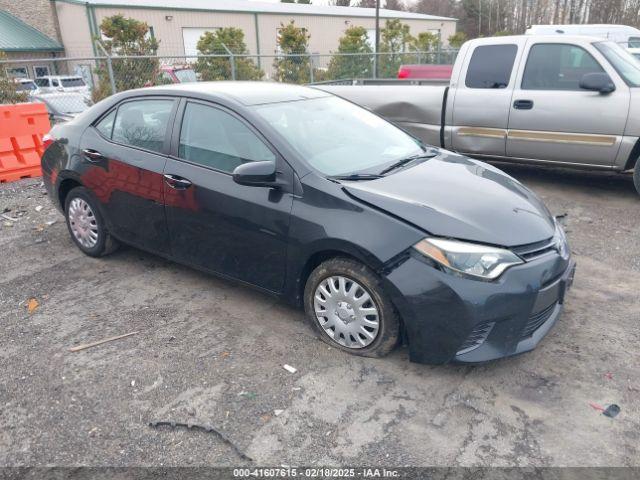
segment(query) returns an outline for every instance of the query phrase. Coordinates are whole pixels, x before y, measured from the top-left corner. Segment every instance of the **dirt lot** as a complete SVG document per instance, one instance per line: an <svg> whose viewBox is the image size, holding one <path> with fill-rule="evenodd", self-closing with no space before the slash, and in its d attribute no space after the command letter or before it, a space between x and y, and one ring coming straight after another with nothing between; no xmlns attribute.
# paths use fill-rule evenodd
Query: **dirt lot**
<svg viewBox="0 0 640 480"><path fill-rule="evenodd" d="M303 322L301 313L255 291L213 278L128 247L100 261L83 256L71 243L62 216L49 204L38 179L0 185L0 211L18 221L0 220L0 465L335 465L594 466L640 466L640 201L628 176L509 166L508 171L540 194L555 214L567 214L566 225L579 269L563 317L537 350L522 356L480 366L424 366L409 363L405 349L379 361L346 355L318 341ZM248 460L213 433L147 426L155 419L213 425L253 461ZM134 331L139 334L74 354L68 347ZM611 420L591 407L589 403L620 405L621 415ZM26 303L34 297L40 305L29 314ZM296 367L296 374L284 370L283 363Z"/></svg>

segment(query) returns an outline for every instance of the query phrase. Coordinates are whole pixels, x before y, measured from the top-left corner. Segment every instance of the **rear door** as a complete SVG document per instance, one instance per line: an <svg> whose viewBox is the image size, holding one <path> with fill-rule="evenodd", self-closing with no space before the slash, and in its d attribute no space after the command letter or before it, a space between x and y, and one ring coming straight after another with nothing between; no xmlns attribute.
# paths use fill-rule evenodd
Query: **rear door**
<svg viewBox="0 0 640 480"><path fill-rule="evenodd" d="M166 97L146 97L123 101L85 131L81 140L82 183L92 190L102 205L109 228L117 238L131 244L151 251L165 254L169 254L169 242L164 210L163 187L163 172L170 144L170 133L168 127L171 123L179 101Z"/></svg>
<svg viewBox="0 0 640 480"><path fill-rule="evenodd" d="M467 58L455 84L452 84L452 92L454 96L451 129L453 149L461 153L505 156L506 136L510 103L520 54L518 43L512 39L498 40L490 44L478 44L466 53Z"/></svg>
<svg viewBox="0 0 640 480"><path fill-rule="evenodd" d="M555 43L543 42L530 39L525 51L525 59L519 72L510 112L507 153L509 157L577 164L609 166L613 164L620 146L628 115L630 98L629 88L596 50L587 44L583 45L559 41ZM616 90L609 94L583 90L579 86L582 76L587 73L608 73L616 86Z"/></svg>
<svg viewBox="0 0 640 480"><path fill-rule="evenodd" d="M252 161L275 161L280 176L292 185L293 171L288 165L256 130L236 113L215 104L190 100L182 102L173 136L172 155L166 163L164 189L167 221L173 256L186 263L213 271L276 292L280 292L284 284L288 235L293 196L286 188L276 189L253 186L243 186L233 182L232 173L237 166Z"/></svg>

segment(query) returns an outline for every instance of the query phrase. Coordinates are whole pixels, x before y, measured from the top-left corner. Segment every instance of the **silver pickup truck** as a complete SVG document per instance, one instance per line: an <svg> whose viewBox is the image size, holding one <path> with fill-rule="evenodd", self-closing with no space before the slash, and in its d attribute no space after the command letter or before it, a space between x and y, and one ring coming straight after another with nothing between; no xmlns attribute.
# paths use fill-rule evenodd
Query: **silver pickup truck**
<svg viewBox="0 0 640 480"><path fill-rule="evenodd" d="M571 167L625 171L633 169L640 155L640 63L623 48L612 42L590 37L554 36L514 36L472 40L463 45L455 64L450 85L322 85L317 87L362 105L394 122L429 144L436 145L480 159L567 166ZM640 194L640 167L633 174L636 188Z"/></svg>

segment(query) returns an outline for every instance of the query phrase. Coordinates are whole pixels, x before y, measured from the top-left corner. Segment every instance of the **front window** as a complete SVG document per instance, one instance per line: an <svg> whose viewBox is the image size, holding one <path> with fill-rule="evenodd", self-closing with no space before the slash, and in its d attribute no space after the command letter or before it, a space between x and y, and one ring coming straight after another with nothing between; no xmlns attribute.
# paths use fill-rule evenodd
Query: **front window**
<svg viewBox="0 0 640 480"><path fill-rule="evenodd" d="M627 50L612 42L600 42L593 44L608 60L617 72L630 87L640 87L640 64Z"/></svg>
<svg viewBox="0 0 640 480"><path fill-rule="evenodd" d="M584 75L592 73L604 73L603 69L590 53L580 46L569 44L537 44L531 47L525 69L521 89L525 90L580 91L580 81Z"/></svg>
<svg viewBox="0 0 640 480"><path fill-rule="evenodd" d="M400 129L370 112L347 101L334 97L323 97L314 99L270 104L255 107L258 114L272 126L312 167L329 176L357 173L376 173L401 159L424 152L418 141Z"/></svg>
<svg viewBox="0 0 640 480"><path fill-rule="evenodd" d="M181 129L179 147L179 157L196 164L226 172L231 173L239 166L245 163L257 161L268 161L275 162L275 156L267 146L243 123L235 117L217 108L190 102L186 106Z"/></svg>

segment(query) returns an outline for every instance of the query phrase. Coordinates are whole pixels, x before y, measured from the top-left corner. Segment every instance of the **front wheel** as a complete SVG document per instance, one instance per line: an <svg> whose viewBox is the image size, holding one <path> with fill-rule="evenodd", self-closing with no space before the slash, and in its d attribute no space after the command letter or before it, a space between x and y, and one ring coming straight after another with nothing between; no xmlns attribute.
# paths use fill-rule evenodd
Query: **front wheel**
<svg viewBox="0 0 640 480"><path fill-rule="evenodd" d="M639 195L640 193L640 159L639 159L636 164L634 171L633 178L635 187Z"/></svg>
<svg viewBox="0 0 640 480"><path fill-rule="evenodd" d="M390 300L383 290L380 280L374 272L359 262L344 258L334 258L319 265L310 275L305 287L304 299L306 316L308 320L326 343L353 354L370 357L382 357L392 351L398 343L400 324L398 316Z"/></svg>

